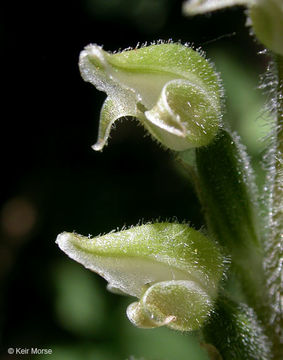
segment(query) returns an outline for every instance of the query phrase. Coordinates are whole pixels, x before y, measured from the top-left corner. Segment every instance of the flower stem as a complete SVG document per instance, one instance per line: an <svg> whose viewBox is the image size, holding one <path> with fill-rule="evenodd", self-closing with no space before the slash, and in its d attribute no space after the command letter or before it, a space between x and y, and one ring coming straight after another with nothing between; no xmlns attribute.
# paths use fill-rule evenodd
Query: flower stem
<svg viewBox="0 0 283 360"><path fill-rule="evenodd" d="M273 360L278 360L283 358L283 260L282 256L283 250L283 57L279 55L275 55L275 69L276 73L275 90L275 111L276 119L273 142L273 158L271 166L272 174L272 183L270 203L269 222L268 226L270 230L268 234L268 239L266 249L266 265L267 284L269 292L271 311L272 315L269 322L270 329L273 340Z"/></svg>
<svg viewBox="0 0 283 360"><path fill-rule="evenodd" d="M215 346L221 355L223 360L270 360L270 345L263 328L262 325L253 309L244 304L236 302L223 292L220 293L215 304L215 308L210 320L204 328L203 331L205 341Z"/></svg>
<svg viewBox="0 0 283 360"><path fill-rule="evenodd" d="M259 227L257 219L257 206L256 191L248 159L244 149L236 137L225 130L220 130L217 138L209 146L196 149L196 161L200 185L198 194L203 208L209 232L223 247L231 258L230 274L236 274L243 296L241 300L256 310L260 319L264 321L265 294L263 290L264 280L263 262L261 245L259 239Z"/></svg>

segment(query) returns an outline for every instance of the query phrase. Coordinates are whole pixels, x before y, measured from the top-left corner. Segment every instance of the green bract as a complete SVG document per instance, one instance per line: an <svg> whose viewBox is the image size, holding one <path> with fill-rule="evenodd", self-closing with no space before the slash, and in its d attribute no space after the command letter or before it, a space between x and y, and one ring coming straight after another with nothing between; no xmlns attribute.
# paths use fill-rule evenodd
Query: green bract
<svg viewBox="0 0 283 360"><path fill-rule="evenodd" d="M191 15L201 14L206 12L210 12L219 9L236 5L247 5L249 12L249 19L248 24L251 25L255 34L262 43L271 50L276 53L283 55L283 0L188 0L184 5L183 9L186 14Z"/></svg>
<svg viewBox="0 0 283 360"><path fill-rule="evenodd" d="M167 43L149 46L112 54L105 52L99 45L89 45L81 52L79 64L83 79L96 86L98 90L106 92L107 97L101 112L98 141L93 147L96 150L101 150L108 139L111 127L116 120L125 116L132 116L138 118L151 135L167 148L178 151L182 151L192 147L207 145L215 136L221 123L221 106L220 101L221 89L218 75L210 64L200 53L180 44Z"/></svg>
<svg viewBox="0 0 283 360"><path fill-rule="evenodd" d="M139 298L139 302L132 303L127 310L128 317L136 326L148 328L166 325L174 329L185 331L197 329L202 325L212 311L213 303L218 291L218 285L223 273L223 258L216 244L199 232L184 224L168 223L157 223L133 227L127 230L92 238L85 237L74 233L63 233L58 236L56 241L60 248L69 256L106 279L108 283L108 290L122 294L127 294Z"/></svg>

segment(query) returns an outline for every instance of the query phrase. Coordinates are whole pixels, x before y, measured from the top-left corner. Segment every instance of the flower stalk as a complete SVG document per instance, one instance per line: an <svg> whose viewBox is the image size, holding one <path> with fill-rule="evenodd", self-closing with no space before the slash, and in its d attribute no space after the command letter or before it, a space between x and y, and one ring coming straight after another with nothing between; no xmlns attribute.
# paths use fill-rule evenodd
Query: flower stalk
<svg viewBox="0 0 283 360"><path fill-rule="evenodd" d="M257 204L257 194L249 161L244 148L240 146L238 138L232 135L226 130L222 130L209 146L196 149L196 163L199 183L198 188L199 199L202 205L208 228L213 237L217 239L231 257L231 266L230 273L236 274L244 296L243 300L250 306L257 310L260 318L264 321L266 315L265 310L266 294L263 290L264 285L263 255L258 231Z"/></svg>
<svg viewBox="0 0 283 360"><path fill-rule="evenodd" d="M270 169L273 177L271 187L271 197L268 206L270 205L268 231L266 243L266 257L265 264L267 279L267 283L271 313L269 320L269 330L273 339L273 346L274 360L278 360L282 358L283 354L283 268L282 270L283 262L282 256L283 250L283 57L279 55L275 55L275 68L276 74L275 89L274 93L275 97L275 116L276 120L272 142L274 144L272 164Z"/></svg>
<svg viewBox="0 0 283 360"><path fill-rule="evenodd" d="M223 360L270 360L270 343L265 333L265 330L262 324L254 310L245 304L236 302L228 296L222 293L218 298L215 306L215 310L210 321L204 329L204 335L206 342L211 343L217 348L220 353Z"/></svg>

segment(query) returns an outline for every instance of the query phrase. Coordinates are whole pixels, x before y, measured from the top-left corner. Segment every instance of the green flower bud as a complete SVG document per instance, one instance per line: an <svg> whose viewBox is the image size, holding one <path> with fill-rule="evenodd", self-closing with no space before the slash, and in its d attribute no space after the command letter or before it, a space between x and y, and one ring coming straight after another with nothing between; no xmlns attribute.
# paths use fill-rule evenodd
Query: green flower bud
<svg viewBox="0 0 283 360"><path fill-rule="evenodd" d="M201 233L184 224L168 223L158 223L133 227L129 229L93 238L86 237L72 233L63 233L58 236L56 241L60 248L70 257L105 278L108 283L108 289L116 293L127 294L136 297L140 300L131 304L127 310L127 314L132 323L139 327L148 328L166 325L174 329L185 331L195 330L203 324L213 309L213 302L217 295L219 283L223 273L223 258L217 245Z"/></svg>
<svg viewBox="0 0 283 360"><path fill-rule="evenodd" d="M283 55L283 0L217 0L189 0L184 3L183 8L185 14L192 15L200 14L236 5L246 5L248 8L249 18L247 24L252 26L253 31L257 37L264 45L275 53Z"/></svg>
<svg viewBox="0 0 283 360"><path fill-rule="evenodd" d="M178 151L182 151L189 148L207 145L215 136L221 123L221 108L220 101L221 89L218 75L210 64L200 53L180 44L169 43L148 46L132 50L126 50L119 53L110 54L97 45L89 45L81 52L79 64L83 79L96 86L98 90L106 92L107 98L101 111L98 142L93 146L94 150L102 150L108 138L113 123L121 117L130 116L138 118L151 135L167 148Z"/></svg>

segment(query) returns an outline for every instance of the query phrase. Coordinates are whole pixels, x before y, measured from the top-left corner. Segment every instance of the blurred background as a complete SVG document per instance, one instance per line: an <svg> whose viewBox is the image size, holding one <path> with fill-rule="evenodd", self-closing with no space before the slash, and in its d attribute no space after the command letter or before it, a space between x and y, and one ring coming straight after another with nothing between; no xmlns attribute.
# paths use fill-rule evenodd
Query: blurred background
<svg viewBox="0 0 283 360"><path fill-rule="evenodd" d="M89 42L104 45L104 49L112 51L159 39L187 42L203 49L222 75L225 88L226 118L241 134L258 173L258 184L262 185L262 172L258 164L265 144L258 140L268 132L263 94L257 89L259 77L266 67L266 57L256 54L262 49L249 35L249 31L245 26L246 18L242 8L234 8L209 15L186 18L181 13L182 0L82 0L34 2L7 2L1 14L0 30L2 54L2 103L1 176L2 182L0 218L1 343L1 360L22 357L6 353L8 348L52 348L52 355L37 355L30 358L57 360L119 360L124 359L173 360L206 359L194 336L174 332L167 329L147 330L136 329L126 320L125 307L133 300L108 293L105 288L105 281L68 258L55 244L56 235L63 231L75 231L84 235L104 233L116 228L158 218L162 220L175 218L188 221L198 229L203 225L202 214L196 197L186 175L176 164L171 152L165 152L145 134L135 121L120 121L103 153L95 153L90 146L96 141L100 108L106 96L81 79L77 65L79 53Z"/></svg>

